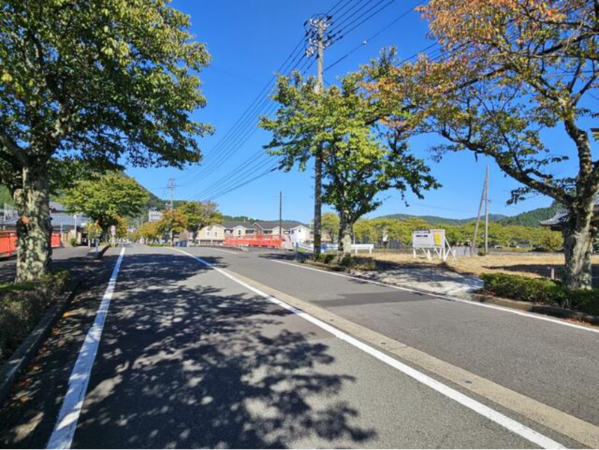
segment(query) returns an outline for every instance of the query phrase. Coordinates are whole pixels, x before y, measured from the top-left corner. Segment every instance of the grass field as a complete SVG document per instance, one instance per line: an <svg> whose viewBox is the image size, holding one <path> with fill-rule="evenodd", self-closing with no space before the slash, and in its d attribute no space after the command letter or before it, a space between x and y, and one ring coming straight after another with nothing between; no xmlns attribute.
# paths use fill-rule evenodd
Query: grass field
<svg viewBox="0 0 599 450"><path fill-rule="evenodd" d="M479 275L483 273L507 273L535 277L550 277L552 267L557 278L561 278L563 270L564 255L536 253L492 254L487 256L459 257L454 261L451 257L444 263L438 259L429 262L422 254L415 259L412 254L390 253L376 253L367 256L384 263L386 262L403 266L420 266L446 268L461 273ZM593 257L593 271L594 278L599 285L599 255Z"/></svg>

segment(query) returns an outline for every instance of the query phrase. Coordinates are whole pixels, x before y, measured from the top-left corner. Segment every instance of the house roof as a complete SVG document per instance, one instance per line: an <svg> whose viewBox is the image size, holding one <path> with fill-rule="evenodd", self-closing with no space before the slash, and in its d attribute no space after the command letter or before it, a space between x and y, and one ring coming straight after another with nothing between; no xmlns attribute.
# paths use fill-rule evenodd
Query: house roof
<svg viewBox="0 0 599 450"><path fill-rule="evenodd" d="M253 228L253 223L249 222L235 221L227 221L223 223L223 224L225 228L230 229L240 226L244 227L248 229Z"/></svg>
<svg viewBox="0 0 599 450"><path fill-rule="evenodd" d="M554 227L563 225L568 219L568 211L564 209L558 210L552 218L538 222L542 226Z"/></svg>
<svg viewBox="0 0 599 450"><path fill-rule="evenodd" d="M75 216L64 212L57 212L51 209L50 215L53 227L56 228L61 226L66 227L74 227L76 222L77 226L80 227L84 224L88 223L92 220L87 217L83 216L79 214L75 222ZM1 221L1 224L7 226L16 226L17 221L19 217L14 217L5 221Z"/></svg>
<svg viewBox="0 0 599 450"><path fill-rule="evenodd" d="M279 221L258 221L254 223L264 230L270 230L279 227ZM282 221L281 224L284 229L288 229L296 227L302 225L306 226L300 222L296 221Z"/></svg>
<svg viewBox="0 0 599 450"><path fill-rule="evenodd" d="M569 215L567 209L559 209L552 218L543 221L539 221L539 225L543 226L550 227L555 230L561 229L568 219ZM595 201L593 212L593 221L597 221L599 218L599 199Z"/></svg>

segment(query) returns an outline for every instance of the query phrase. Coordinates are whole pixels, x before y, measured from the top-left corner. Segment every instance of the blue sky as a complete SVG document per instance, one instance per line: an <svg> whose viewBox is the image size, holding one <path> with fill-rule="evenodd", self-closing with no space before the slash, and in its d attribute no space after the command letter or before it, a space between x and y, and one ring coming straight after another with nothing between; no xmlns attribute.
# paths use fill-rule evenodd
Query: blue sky
<svg viewBox="0 0 599 450"><path fill-rule="evenodd" d="M206 152L205 169L194 166L181 171L173 169L128 169L128 173L161 198L168 198L166 186L169 178L175 178L177 185L175 199L200 199L227 190L228 183L235 184L229 175L258 153L269 140L269 133L256 130L243 145L226 147L236 151L221 165L218 151L211 152L254 100L288 56L304 34L303 22L313 14L327 12L338 0L311 0L293 1L271 0L175 0L172 5L191 16L192 30L198 40L206 43L213 59L210 67L200 73L208 106L193 115L196 120L211 123L216 129L215 135L199 139L201 148ZM510 191L519 184L504 176L492 162L480 157L477 162L471 153L465 152L446 156L440 163L433 162L426 150L434 141L434 137L422 136L411 143L415 153L428 159L433 173L444 187L427 193L422 201L408 194L409 207L405 206L398 192L381 193L384 204L369 216L374 217L386 214L401 213L461 218L475 216L478 209L486 164L490 165L490 186L491 212L510 215L550 204L552 199L539 195L514 206L506 206ZM283 190L285 218L310 222L313 212L313 184L311 168L304 172L272 173L214 200L225 214L271 219L278 217L278 193ZM326 82L334 83L335 77L355 69L377 55L381 48L395 44L401 57L408 57L431 44L426 38L426 25L415 12L411 12L326 72ZM395 0L386 8L327 49L325 56L325 67L336 61L365 40L386 27L418 2L413 0ZM570 143L558 132L548 133L553 145L569 149ZM246 170L259 175L262 164L250 162ZM346 20L346 29L351 28L351 20L348 13L342 20ZM315 74L315 63L309 73Z"/></svg>

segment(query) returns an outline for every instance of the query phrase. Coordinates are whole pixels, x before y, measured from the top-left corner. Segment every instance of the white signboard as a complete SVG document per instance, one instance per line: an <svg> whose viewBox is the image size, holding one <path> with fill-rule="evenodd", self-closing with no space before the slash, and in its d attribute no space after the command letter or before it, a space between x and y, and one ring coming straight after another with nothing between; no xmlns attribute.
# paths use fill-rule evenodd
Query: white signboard
<svg viewBox="0 0 599 450"><path fill-rule="evenodd" d="M413 248L418 249L439 249L444 247L445 241L445 230L441 229L435 230L417 230L413 232L412 236L412 240Z"/></svg>
<svg viewBox="0 0 599 450"><path fill-rule="evenodd" d="M116 234L116 228L113 224L112 226L111 224L110 231L111 236L115 236Z"/></svg>

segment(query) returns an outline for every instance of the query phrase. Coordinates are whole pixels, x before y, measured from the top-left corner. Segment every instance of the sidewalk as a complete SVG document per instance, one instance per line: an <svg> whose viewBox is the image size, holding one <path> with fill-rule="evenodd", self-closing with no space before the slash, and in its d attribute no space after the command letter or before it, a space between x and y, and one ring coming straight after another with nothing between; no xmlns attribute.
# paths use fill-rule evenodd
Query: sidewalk
<svg viewBox="0 0 599 450"><path fill-rule="evenodd" d="M482 288L483 284L479 278L471 275L465 275L439 268L411 267L404 268L387 269L380 271L367 271L353 270L351 274L358 277L387 284L444 295L452 296L465 299L471 299L471 295L472 291Z"/></svg>
<svg viewBox="0 0 599 450"><path fill-rule="evenodd" d="M85 246L68 247L53 249L52 260L52 270L70 270L75 276L90 263L93 262L93 258L88 258L89 248ZM15 272L16 257L0 260L0 283L8 283L14 280Z"/></svg>

